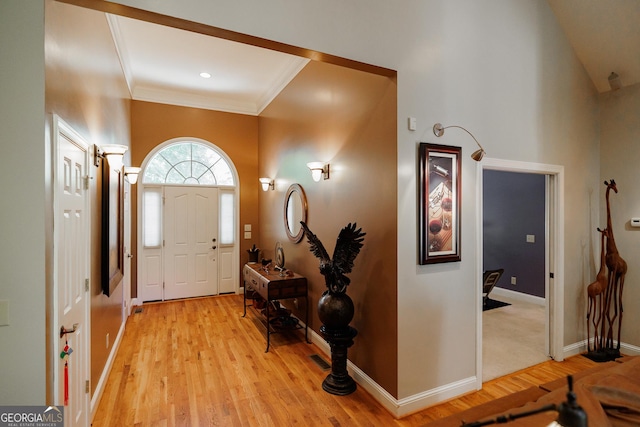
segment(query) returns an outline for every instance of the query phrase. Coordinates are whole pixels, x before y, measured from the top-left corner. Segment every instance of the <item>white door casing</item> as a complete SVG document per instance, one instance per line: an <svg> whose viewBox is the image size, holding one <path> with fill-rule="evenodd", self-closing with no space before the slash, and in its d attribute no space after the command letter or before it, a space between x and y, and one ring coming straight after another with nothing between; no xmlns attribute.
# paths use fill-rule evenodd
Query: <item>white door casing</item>
<svg viewBox="0 0 640 427"><path fill-rule="evenodd" d="M83 427L89 424L89 393L86 386L89 379L89 356L90 352L89 335L90 325L88 287L90 248L88 184L89 146L80 136L57 116L53 116L54 190L54 303L53 344L55 405L63 405L65 398L65 363L67 363L68 387L68 405L65 411L65 426ZM72 331L62 335L61 328ZM73 350L64 354L65 346Z"/></svg>
<svg viewBox="0 0 640 427"><path fill-rule="evenodd" d="M164 239L164 299L166 300L218 294L217 265L218 243L218 188L200 186L192 187L179 187L167 186L163 188L165 193L163 233Z"/></svg>
<svg viewBox="0 0 640 427"><path fill-rule="evenodd" d="M169 187L182 186L181 178L188 187L210 188L217 191L216 225L220 234L217 242L207 241L212 246L217 246L215 256L217 272L217 287L216 294L240 292L239 249L239 202L238 173L230 157L221 149L208 141L192 137L178 137L164 142L155 147L145 158L141 165L140 179L137 186L137 204L138 208L137 223L137 258L133 260L137 265L137 303L169 299L164 290L167 272L165 265L168 259L166 252L165 186ZM190 146L182 149L174 150L175 146L184 145ZM209 168L205 172L202 167Z"/></svg>
<svg viewBox="0 0 640 427"><path fill-rule="evenodd" d="M478 211L476 219L478 231L476 268L477 284L477 304L478 308L476 326L476 369L477 389L482 389L482 263L483 249L482 229L483 219L482 215L483 173L485 169L543 174L547 176L546 182L545 211L546 228L545 235L546 254L545 277L546 312L546 323L545 327L547 331L545 342L550 357L558 361L564 360L564 222L564 167L560 166L489 158L484 158L477 168L477 187L476 204ZM553 279L549 277L553 274Z"/></svg>

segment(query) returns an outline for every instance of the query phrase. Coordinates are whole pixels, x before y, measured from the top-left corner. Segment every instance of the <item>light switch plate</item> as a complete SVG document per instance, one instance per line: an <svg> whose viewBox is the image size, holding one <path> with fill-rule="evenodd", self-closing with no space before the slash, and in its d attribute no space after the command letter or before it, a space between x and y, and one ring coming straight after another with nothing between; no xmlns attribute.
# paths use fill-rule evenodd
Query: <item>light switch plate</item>
<svg viewBox="0 0 640 427"><path fill-rule="evenodd" d="M535 243L535 235L526 235L526 242L531 243Z"/></svg>
<svg viewBox="0 0 640 427"><path fill-rule="evenodd" d="M245 224L244 226L244 230L245 232L249 232L252 231L252 225L250 224Z"/></svg>
<svg viewBox="0 0 640 427"><path fill-rule="evenodd" d="M417 127L417 121L415 117L408 117L408 129L412 131L415 131Z"/></svg>
<svg viewBox="0 0 640 427"><path fill-rule="evenodd" d="M248 232L244 232L244 239L251 239L252 234L249 230Z"/></svg>

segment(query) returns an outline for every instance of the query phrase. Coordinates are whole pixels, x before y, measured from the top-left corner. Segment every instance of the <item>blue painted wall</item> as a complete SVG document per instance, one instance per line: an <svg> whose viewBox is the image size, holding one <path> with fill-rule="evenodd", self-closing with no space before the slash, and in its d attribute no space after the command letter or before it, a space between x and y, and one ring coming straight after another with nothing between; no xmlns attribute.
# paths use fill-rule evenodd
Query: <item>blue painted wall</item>
<svg viewBox="0 0 640 427"><path fill-rule="evenodd" d="M483 262L485 270L501 268L506 269L497 286L505 289L545 298L544 280L545 252L544 236L545 230L545 175L486 170L483 173ZM535 243L527 243L526 235L535 235ZM516 276L517 285L511 285L511 276Z"/></svg>

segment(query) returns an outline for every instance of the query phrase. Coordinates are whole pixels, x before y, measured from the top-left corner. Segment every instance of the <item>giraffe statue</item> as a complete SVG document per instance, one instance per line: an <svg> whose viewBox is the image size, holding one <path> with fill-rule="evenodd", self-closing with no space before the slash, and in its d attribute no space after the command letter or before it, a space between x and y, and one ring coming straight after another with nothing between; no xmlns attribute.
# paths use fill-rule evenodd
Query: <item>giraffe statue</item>
<svg viewBox="0 0 640 427"><path fill-rule="evenodd" d="M609 272L608 281L608 287L606 292L605 303L602 313L606 314L608 330L606 336L605 348L613 349L613 332L615 320L618 320L617 350L619 351L620 347L621 328L623 307L622 306L622 293L624 285L624 281L627 270L627 264L619 254L615 242L611 219L610 202L609 198L611 190L618 192L615 180L611 179L609 182L603 181L607 187L606 192L607 223L606 256L606 264ZM605 339L605 323L603 319L601 339ZM610 315L610 310L612 304L615 312L612 318Z"/></svg>
<svg viewBox="0 0 640 427"><path fill-rule="evenodd" d="M588 351L592 351L590 337L590 318L593 323L594 331L593 350L597 351L602 349L602 343L599 337L598 331L600 323L603 318L603 309L604 305L603 300L608 284L608 280L606 270L605 241L605 236L608 232L607 228L603 230L597 229L601 234L601 261L600 268L596 276L596 280L587 286L588 301L587 324L587 334L588 338L587 343L588 347Z"/></svg>

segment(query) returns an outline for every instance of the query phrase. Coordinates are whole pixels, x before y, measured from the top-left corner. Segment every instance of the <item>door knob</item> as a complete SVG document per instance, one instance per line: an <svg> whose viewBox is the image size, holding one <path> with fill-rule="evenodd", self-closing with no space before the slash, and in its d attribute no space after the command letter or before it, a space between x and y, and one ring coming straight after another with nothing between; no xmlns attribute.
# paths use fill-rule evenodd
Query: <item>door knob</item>
<svg viewBox="0 0 640 427"><path fill-rule="evenodd" d="M60 338L62 338L67 334L76 332L77 329L79 325L78 323L74 323L72 329L67 329L63 326L61 326L60 331Z"/></svg>

